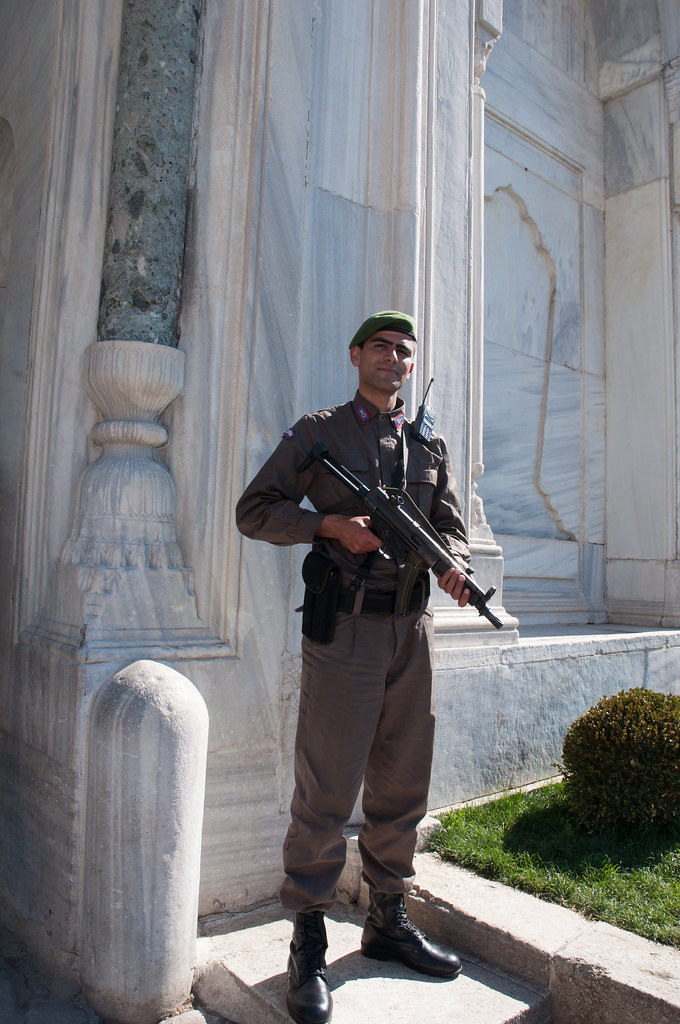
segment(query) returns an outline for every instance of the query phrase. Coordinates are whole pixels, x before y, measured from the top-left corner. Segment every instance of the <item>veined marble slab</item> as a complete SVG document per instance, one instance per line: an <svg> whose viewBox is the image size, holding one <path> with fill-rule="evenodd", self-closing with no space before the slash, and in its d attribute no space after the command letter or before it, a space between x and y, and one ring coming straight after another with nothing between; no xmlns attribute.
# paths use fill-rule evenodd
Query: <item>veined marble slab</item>
<svg viewBox="0 0 680 1024"><path fill-rule="evenodd" d="M574 77L560 70L553 61L511 32L504 31L489 60L483 80L488 105L529 138L539 140L543 149L566 155L571 163L584 170L582 199L591 205L602 208L603 196L600 156L602 149L602 111L599 99Z"/></svg>
<svg viewBox="0 0 680 1024"><path fill-rule="evenodd" d="M578 576L579 560L579 545L570 540L512 536L496 533L495 538L502 547L505 561L504 577L529 577L551 579L576 580Z"/></svg>
<svg viewBox="0 0 680 1024"><path fill-rule="evenodd" d="M658 78L604 104L605 176L605 194L610 195L648 182L668 174L668 149L665 124L666 120L666 100L662 79Z"/></svg>
<svg viewBox="0 0 680 1024"><path fill-rule="evenodd" d="M607 253L606 293L607 309L607 545L609 558L638 559L661 559L671 556L675 548L673 519L675 480L673 388L674 364L671 309L669 253L662 241L669 236L667 193L664 182L654 182L608 199L606 221Z"/></svg>

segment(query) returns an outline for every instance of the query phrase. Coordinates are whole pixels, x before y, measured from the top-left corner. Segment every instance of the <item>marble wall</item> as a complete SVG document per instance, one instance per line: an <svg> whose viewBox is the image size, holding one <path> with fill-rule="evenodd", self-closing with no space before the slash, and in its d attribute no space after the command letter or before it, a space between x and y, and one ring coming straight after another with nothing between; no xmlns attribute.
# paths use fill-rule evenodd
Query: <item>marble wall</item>
<svg viewBox="0 0 680 1024"><path fill-rule="evenodd" d="M553 8L525 0L504 4L504 34L492 53L483 82L487 95L484 475L478 483L488 519L505 555L505 604L526 624L549 621L601 621L608 615L618 621L677 624L677 463L671 207L669 191L668 102L662 63L678 42L664 5L624 5L615 20L608 5L572 3Z"/></svg>

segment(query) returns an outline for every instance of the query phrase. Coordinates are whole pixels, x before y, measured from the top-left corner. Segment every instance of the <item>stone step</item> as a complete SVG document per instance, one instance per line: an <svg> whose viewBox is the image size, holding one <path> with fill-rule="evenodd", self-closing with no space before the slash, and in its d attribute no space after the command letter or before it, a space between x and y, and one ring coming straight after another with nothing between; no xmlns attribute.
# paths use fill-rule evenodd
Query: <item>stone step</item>
<svg viewBox="0 0 680 1024"><path fill-rule="evenodd" d="M550 1024L549 1002L546 991L472 958L463 958L463 973L453 981L424 977L397 963L372 961L360 955L359 947L365 912L352 903L338 904L326 918L329 947L327 957L329 982L334 1000L333 1024L401 1024L419 1024L422 1020L434 1024ZM229 934L199 938L194 992L209 1010L242 1024L290 1024L285 997L287 957L292 928L291 919L276 906L246 915L232 922Z"/></svg>

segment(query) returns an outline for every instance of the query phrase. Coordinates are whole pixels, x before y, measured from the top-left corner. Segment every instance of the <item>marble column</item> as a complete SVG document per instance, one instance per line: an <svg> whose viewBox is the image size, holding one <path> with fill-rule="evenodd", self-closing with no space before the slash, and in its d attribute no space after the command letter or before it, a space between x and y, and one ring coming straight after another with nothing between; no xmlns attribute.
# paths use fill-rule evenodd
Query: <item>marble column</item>
<svg viewBox="0 0 680 1024"><path fill-rule="evenodd" d="M502 606L503 552L496 542L485 515L482 499L478 492L478 483L484 471L483 451L484 272L484 144L485 94L480 83L489 54L502 31L503 0L477 0L475 8L474 61L474 78L472 88L472 109L471 260L471 382L470 417L471 467L470 543L474 566L485 588L495 586L497 592L493 602L496 613L504 620L504 631L511 630L516 638L517 620L506 614Z"/></svg>
<svg viewBox="0 0 680 1024"><path fill-rule="evenodd" d="M173 643L199 628L191 571L184 563L176 534L174 481L159 452L169 441L169 431L159 418L183 390L184 353L178 349L180 310L198 38L199 5L187 0L126 0L123 12L120 59L97 342L86 351L85 388L102 417L89 436L103 454L84 472L77 490L73 530L61 554L60 619L69 619L69 607L75 601L89 644L136 638L141 644L161 644L166 634Z"/></svg>
<svg viewBox="0 0 680 1024"><path fill-rule="evenodd" d="M674 56L666 64L664 70L665 90L668 104L671 223L672 296L676 386L676 403L680 390L680 255L680 56ZM677 625L680 606L680 552L676 549L675 558L666 568L666 595L663 624ZM676 539L680 534L680 434L676 426ZM670 42L668 35L672 40L672 45L677 46L680 29L673 23L673 32L666 32L666 43Z"/></svg>

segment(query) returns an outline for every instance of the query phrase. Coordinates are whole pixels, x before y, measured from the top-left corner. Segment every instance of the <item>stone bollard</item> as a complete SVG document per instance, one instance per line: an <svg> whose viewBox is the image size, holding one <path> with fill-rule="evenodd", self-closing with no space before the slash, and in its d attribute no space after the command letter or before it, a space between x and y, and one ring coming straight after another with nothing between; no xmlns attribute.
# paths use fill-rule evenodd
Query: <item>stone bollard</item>
<svg viewBox="0 0 680 1024"><path fill-rule="evenodd" d="M106 1020L120 1024L155 1024L180 1006L190 995L196 942L201 841L209 717L203 698L187 678L167 666L151 661L137 661L108 679L95 693L89 714L80 957L81 984L90 1006Z"/></svg>

